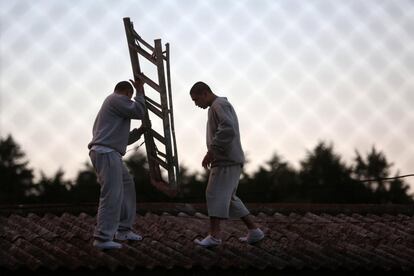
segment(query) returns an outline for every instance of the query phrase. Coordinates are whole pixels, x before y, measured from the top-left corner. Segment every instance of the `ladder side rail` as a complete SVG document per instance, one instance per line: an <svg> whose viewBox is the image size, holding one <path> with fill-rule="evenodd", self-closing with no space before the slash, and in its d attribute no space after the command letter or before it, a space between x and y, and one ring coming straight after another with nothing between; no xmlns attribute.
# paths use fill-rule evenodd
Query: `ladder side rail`
<svg viewBox="0 0 414 276"><path fill-rule="evenodd" d="M164 137L166 139L165 148L167 156L167 163L171 165L173 164L171 143L171 139L169 113L166 84L165 77L164 61L162 57L163 55L161 40L157 38L154 42L155 46L155 53L157 58L158 78L158 82L161 89L160 94L161 104L163 113L163 117ZM170 185L175 186L175 174L173 165L167 168L168 172L168 177Z"/></svg>
<svg viewBox="0 0 414 276"><path fill-rule="evenodd" d="M173 146L173 154L174 152L173 160L175 168L175 174L176 180L174 188L179 185L180 181L179 177L180 173L179 168L178 156L176 140L175 131L174 121L174 117L172 95L171 81L170 72L170 50L169 43L166 43L166 63L167 85L167 90L169 102L170 118L171 133Z"/></svg>
<svg viewBox="0 0 414 276"><path fill-rule="evenodd" d="M152 157L157 155L156 150L155 143L152 136L148 130L144 134L145 144L147 155L147 161L148 159L150 177L158 180L162 179L160 171L159 166ZM135 81L138 81L137 77L141 71L137 52L129 45L134 44L134 40L132 32L133 32L133 25L129 18L124 18L123 20L128 44L128 48L134 77ZM151 124L147 108L145 108L145 112L144 117L142 121L144 127L151 128Z"/></svg>

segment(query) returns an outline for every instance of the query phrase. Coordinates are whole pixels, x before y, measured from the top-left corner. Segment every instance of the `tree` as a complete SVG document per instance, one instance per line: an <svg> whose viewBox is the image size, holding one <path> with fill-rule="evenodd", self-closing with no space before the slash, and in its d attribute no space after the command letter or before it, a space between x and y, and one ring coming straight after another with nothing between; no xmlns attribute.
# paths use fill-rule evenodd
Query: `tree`
<svg viewBox="0 0 414 276"><path fill-rule="evenodd" d="M390 203L397 203L401 204L412 203L414 202L413 198L408 193L409 187L406 183L399 179L394 179L389 183L389 187L387 201Z"/></svg>
<svg viewBox="0 0 414 276"><path fill-rule="evenodd" d="M39 195L36 199L41 202L56 203L64 203L71 202L70 192L69 192L72 186L72 182L68 180L63 180L64 173L62 169L59 169L54 176L50 178L46 176L42 171L41 173L41 177L39 181L35 185Z"/></svg>
<svg viewBox="0 0 414 276"><path fill-rule="evenodd" d="M390 174L390 170L393 164L388 162L383 152L377 151L374 145L371 150L364 159L360 153L356 150L355 164L353 169L353 173L358 180L372 180L370 181L363 181L372 192L372 201L379 203L408 203L413 201L410 195L407 194L409 187L403 180L397 179L390 181L383 179L385 178L389 178Z"/></svg>
<svg viewBox="0 0 414 276"><path fill-rule="evenodd" d="M299 183L298 175L294 168L293 168L278 155L274 153L270 160L266 162L265 166L260 166L258 171L254 172L251 177L245 174L240 182L239 191L240 197L244 200L252 202L290 202L298 200L298 187Z"/></svg>
<svg viewBox="0 0 414 276"><path fill-rule="evenodd" d="M389 171L392 164L389 164L385 156L382 152L378 152L373 146L371 152L367 154L366 160L356 151L354 172L358 179L364 178L367 179L376 179L378 180L369 183L371 189L375 190L379 193L385 192L385 182L381 179L389 176Z"/></svg>
<svg viewBox="0 0 414 276"><path fill-rule="evenodd" d="M28 168L28 162L25 157L24 153L14 140L11 135L8 135L6 139L0 138L0 203L19 203L23 202L33 184L33 173L32 169Z"/></svg>
<svg viewBox="0 0 414 276"><path fill-rule="evenodd" d="M85 162L84 167L78 174L74 184L70 192L72 200L72 202L78 203L85 202L99 202L100 186L97 180L96 174L94 169L90 162Z"/></svg>
<svg viewBox="0 0 414 276"><path fill-rule="evenodd" d="M288 163L282 160L278 155L274 154L272 158L266 163L270 169L270 178L271 184L269 193L273 202L275 201L284 202L296 202L300 200L300 194L299 192L300 184L298 172Z"/></svg>
<svg viewBox="0 0 414 276"><path fill-rule="evenodd" d="M177 200L188 202L205 202L205 190L207 185L208 175L207 170L202 173L189 173L188 169L182 165L180 167L180 184L179 193L176 199Z"/></svg>
<svg viewBox="0 0 414 276"><path fill-rule="evenodd" d="M299 175L301 183L300 192L303 200L308 202L329 203L346 203L365 202L370 199L370 194L368 189L362 184L351 177L352 169L342 162L340 156L333 151L333 146L320 141L313 151L308 153L306 158L301 163L301 167Z"/></svg>
<svg viewBox="0 0 414 276"><path fill-rule="evenodd" d="M335 153L332 145L321 142L300 161L300 168L297 170L275 153L267 162L250 176L243 170L238 191L238 195L246 202L306 202L329 203L413 203L413 197L408 194L409 186L401 179L384 180L391 175L392 162L390 164L383 153L373 148L364 158L357 150L353 165L349 166L344 163L339 155ZM85 163L85 167L79 172L75 180L66 180L62 169L58 170L52 177L47 177L42 171L39 181L34 183L33 171L28 166L25 154L10 135L4 139L0 139L0 203L65 203L98 202L100 187L94 170L89 162ZM126 158L126 164L135 181L137 197L137 201L146 202L167 201L192 202L205 202L205 190L208 180L208 171L191 173L182 165L180 171L181 182L179 192L176 198L171 199L152 186L150 182L146 156L140 150ZM372 181L365 182L366 178Z"/></svg>

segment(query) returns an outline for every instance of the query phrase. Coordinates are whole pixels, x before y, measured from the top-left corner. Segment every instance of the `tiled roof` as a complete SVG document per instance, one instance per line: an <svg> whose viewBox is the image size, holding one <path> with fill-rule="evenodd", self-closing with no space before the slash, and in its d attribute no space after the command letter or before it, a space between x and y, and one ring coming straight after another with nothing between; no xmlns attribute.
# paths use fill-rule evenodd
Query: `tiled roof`
<svg viewBox="0 0 414 276"><path fill-rule="evenodd" d="M264 240L256 245L250 245L239 242L238 237L245 235L246 231L242 223L236 219L223 222L223 244L215 249L206 249L196 246L192 240L206 236L209 223L203 204L139 204L135 227L145 238L139 242L125 242L123 249L103 252L92 247L92 234L95 221L95 205L71 206L58 205L52 206L6 207L0 208L0 272L37 271L152 271L163 270L184 272L196 269L200 271L228 271L234 269L241 271L320 271L335 272L342 271L349 273L356 271L414 273L414 206L344 205L267 205L247 204L267 236Z"/></svg>

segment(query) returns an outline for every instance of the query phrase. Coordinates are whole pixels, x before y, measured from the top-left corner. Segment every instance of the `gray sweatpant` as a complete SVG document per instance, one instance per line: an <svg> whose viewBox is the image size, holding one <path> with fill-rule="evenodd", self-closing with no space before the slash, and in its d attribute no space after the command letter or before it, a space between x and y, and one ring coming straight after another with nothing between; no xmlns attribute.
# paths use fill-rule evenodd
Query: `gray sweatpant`
<svg viewBox="0 0 414 276"><path fill-rule="evenodd" d="M239 164L232 166L221 166L211 168L208 184L206 190L206 197L208 213L209 217L228 218L240 218L249 214L249 212L241 200L236 195L236 193L242 168Z"/></svg>
<svg viewBox="0 0 414 276"><path fill-rule="evenodd" d="M106 153L101 153L91 150L89 154L97 175L100 186L100 196L97 217L97 224L93 236L100 239L107 240L112 240L116 231L127 231L131 230L135 219L136 211L136 195L134 182L122 160L120 154L114 151Z"/></svg>

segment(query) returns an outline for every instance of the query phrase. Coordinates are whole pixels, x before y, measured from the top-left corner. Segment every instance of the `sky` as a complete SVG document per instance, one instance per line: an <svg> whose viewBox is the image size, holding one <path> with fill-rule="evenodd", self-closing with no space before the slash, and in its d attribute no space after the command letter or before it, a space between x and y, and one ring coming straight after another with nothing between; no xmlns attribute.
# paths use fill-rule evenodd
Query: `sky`
<svg viewBox="0 0 414 276"><path fill-rule="evenodd" d="M177 144L180 163L194 171L201 171L201 161L206 151L205 136L206 111L195 107L188 94L192 85L199 80L206 82L217 95L227 97L238 114L244 150L249 161L246 167L248 172L253 172L276 153L296 168L320 140L332 143L335 151L350 165L357 151L365 156L374 145L393 163L392 172L403 174L414 173L414 114L412 110L414 101L414 2L407 0L392 1L262 0L219 0L103 1L0 0L0 137L11 134L22 147L33 169L52 175L61 167L68 177L74 177L88 159L88 144L94 119L104 98L111 93L116 83L133 77L122 18L130 17L137 32L148 42L158 39L170 44L172 86ZM140 122L133 122L132 127L140 126ZM413 186L414 180L406 179Z"/></svg>

